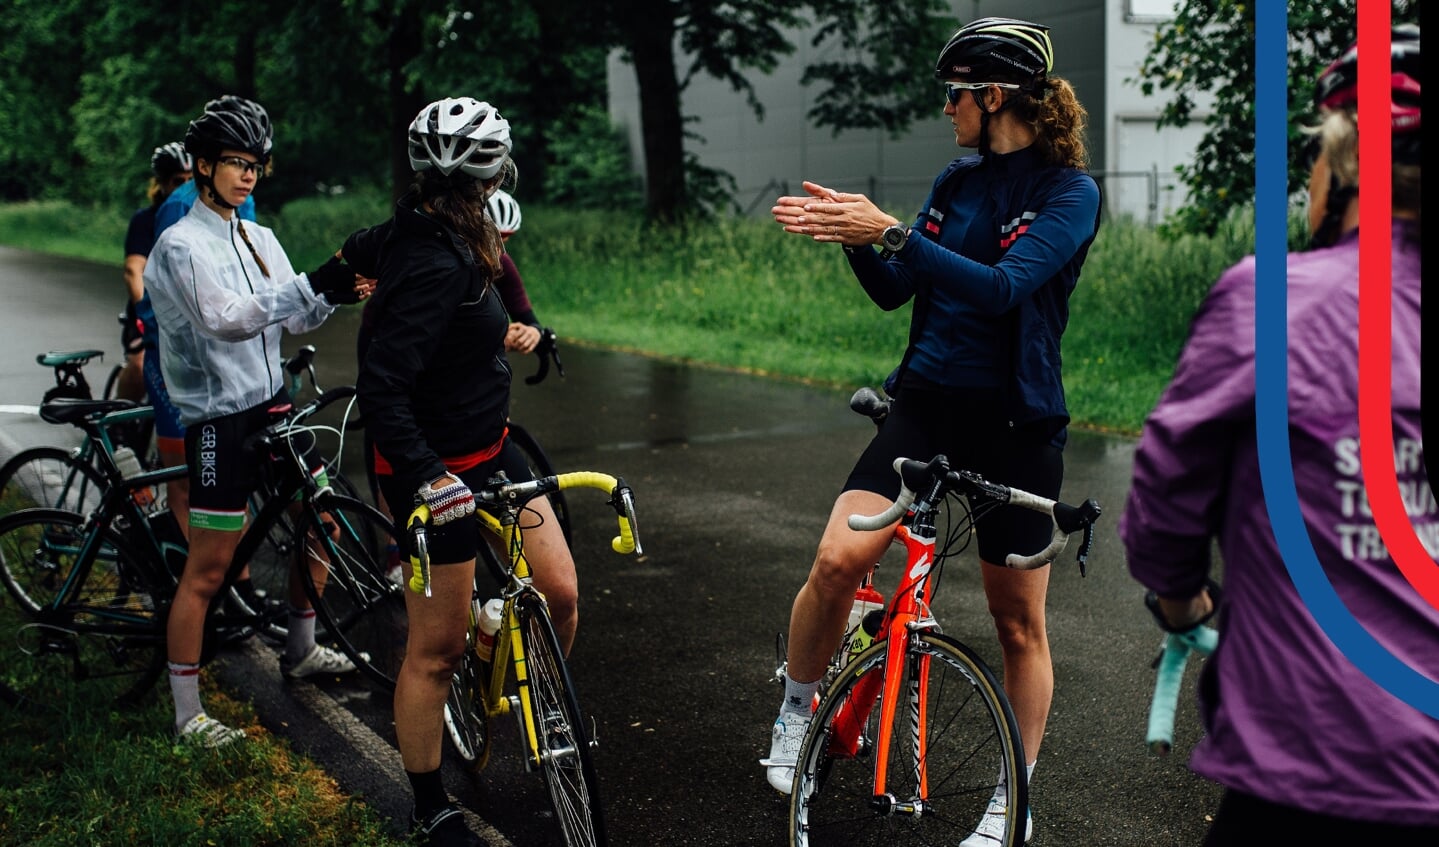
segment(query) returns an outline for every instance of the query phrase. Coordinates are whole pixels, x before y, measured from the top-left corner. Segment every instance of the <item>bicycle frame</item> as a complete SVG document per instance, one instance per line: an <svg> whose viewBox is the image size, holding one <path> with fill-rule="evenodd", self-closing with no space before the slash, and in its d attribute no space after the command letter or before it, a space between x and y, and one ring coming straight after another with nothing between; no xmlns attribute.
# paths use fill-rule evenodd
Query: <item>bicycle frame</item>
<svg viewBox="0 0 1439 847"><path fill-rule="evenodd" d="M622 480L599 472L571 472L528 482L511 484L475 493L477 504L475 515L484 530L498 537L510 563L502 575L504 608L490 661L490 678L479 698L490 717L511 713L516 703L503 693L509 672L513 672L518 693L521 731L527 746L526 768L531 771L541 764L543 754L529 682L528 669L516 606L522 597L533 597L535 602L544 603L543 596L533 587L531 568L524 551L519 517L525 502L550 492L585 486L613 494L619 517L619 534L610 544L617 553L642 553L636 534L632 493ZM408 525L418 553L412 560L413 573L408 583L411 590L430 596L428 552L424 538L430 515L428 507L421 505L412 512ZM468 646L472 649L478 636L479 589L477 572L475 595L472 599Z"/></svg>
<svg viewBox="0 0 1439 847"><path fill-rule="evenodd" d="M911 525L903 523L895 527L895 540L906 548L906 561L899 585L886 608L881 626L869 650L884 649L887 653L884 676L878 677L872 674L860 683L856 697L842 706L834 721L834 733L830 741L830 755L852 757L859 752L862 732L876 697L883 691L881 702L881 726L892 726L910 633L939 627L931 612L931 604L935 583L929 578L933 571L936 538L932 513L926 513ZM910 703L919 712L914 722L917 732L912 741L916 746L917 776L922 798L927 796L927 734L924 730L927 722L925 690L921 689ZM882 732L876 742L874 792L877 797L886 794L888 757L892 739L889 732ZM927 664L928 656L916 660ZM922 687L927 675L920 675Z"/></svg>

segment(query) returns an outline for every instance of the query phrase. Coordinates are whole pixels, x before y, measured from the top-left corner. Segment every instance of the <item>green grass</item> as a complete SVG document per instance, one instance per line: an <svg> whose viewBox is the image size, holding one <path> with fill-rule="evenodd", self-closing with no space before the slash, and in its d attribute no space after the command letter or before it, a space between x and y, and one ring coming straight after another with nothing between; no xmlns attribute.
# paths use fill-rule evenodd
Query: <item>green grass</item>
<svg viewBox="0 0 1439 847"><path fill-rule="evenodd" d="M33 847L150 844L183 845L316 845L382 847L406 843L388 834L386 819L363 803L342 793L333 779L312 762L258 724L253 707L214 689L207 673L202 675L202 694L209 713L229 725L244 728L249 736L244 742L216 752L173 742L169 730L173 716L163 677L142 705L120 710L96 701L85 684L71 685L61 702L17 708L0 702L0 844ZM0 628L11 633L18 610L8 596L0 592Z"/></svg>

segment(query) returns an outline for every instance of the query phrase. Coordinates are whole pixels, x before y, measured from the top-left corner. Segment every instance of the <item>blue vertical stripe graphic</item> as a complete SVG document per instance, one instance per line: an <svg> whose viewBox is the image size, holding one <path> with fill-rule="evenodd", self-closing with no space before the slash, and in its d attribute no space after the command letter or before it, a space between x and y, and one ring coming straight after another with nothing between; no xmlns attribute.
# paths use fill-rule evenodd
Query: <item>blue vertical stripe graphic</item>
<svg viewBox="0 0 1439 847"><path fill-rule="evenodd" d="M1268 512L1283 560L1300 596L1321 628L1348 660L1388 692L1431 717L1439 718L1439 685L1396 659L1351 616L1323 571L1312 546L1299 507L1290 455L1287 398L1287 10L1284 2L1260 2L1256 8L1256 358L1256 413L1259 463Z"/></svg>

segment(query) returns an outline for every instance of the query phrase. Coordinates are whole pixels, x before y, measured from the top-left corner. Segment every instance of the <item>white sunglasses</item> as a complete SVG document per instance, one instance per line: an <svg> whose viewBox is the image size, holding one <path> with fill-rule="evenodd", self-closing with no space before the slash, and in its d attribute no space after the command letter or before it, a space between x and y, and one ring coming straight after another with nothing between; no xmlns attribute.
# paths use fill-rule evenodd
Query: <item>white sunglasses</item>
<svg viewBox="0 0 1439 847"><path fill-rule="evenodd" d="M1005 89L1017 90L1022 87L1017 84L992 82L981 82L973 83L945 81L947 101L952 105L957 104L962 91L982 90L993 86Z"/></svg>

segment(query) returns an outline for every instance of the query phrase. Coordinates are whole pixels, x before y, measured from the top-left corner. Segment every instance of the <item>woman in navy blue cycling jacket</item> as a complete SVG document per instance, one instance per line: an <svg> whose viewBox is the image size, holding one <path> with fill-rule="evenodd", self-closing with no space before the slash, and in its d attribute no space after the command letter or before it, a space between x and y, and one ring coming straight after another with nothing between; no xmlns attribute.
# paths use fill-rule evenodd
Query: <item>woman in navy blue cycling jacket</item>
<svg viewBox="0 0 1439 847"><path fill-rule="evenodd" d="M1052 75L1053 51L1047 27L1020 20L984 17L958 29L940 53L934 76L945 85L945 114L954 126L956 144L979 152L954 160L941 172L914 223L905 225L864 197L805 182L807 196L779 198L772 215L789 232L843 246L855 277L875 304L888 311L913 301L909 347L889 385L896 402L836 500L808 578L796 597L790 618L785 699L773 728L766 775L777 790L789 792L797 749L808 722L810 698L843 632L854 591L891 542L891 531L858 532L845 525L849 514L878 514L897 497L900 483L891 463L898 456L927 460L944 452L953 465L1046 496L1057 497L1063 476L1062 450L1068 421L1060 370L1060 339L1068 319L1068 301L1099 223L1100 189L1085 170L1084 111L1068 82ZM1044 621L1049 566L1023 572L1002 567L1007 554L1038 553L1050 539L1048 517L1015 507L1003 507L984 518L977 535L984 585L1003 654L1004 684L1022 732L1027 763L1033 770L1053 694L1053 673ZM992 844L1009 804L1002 787L962 847Z"/></svg>

